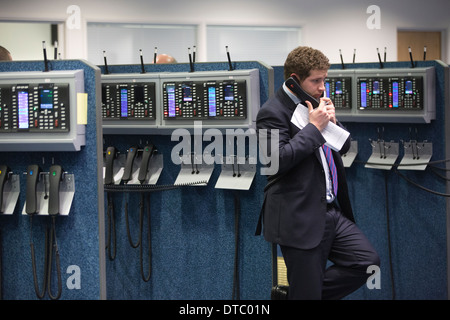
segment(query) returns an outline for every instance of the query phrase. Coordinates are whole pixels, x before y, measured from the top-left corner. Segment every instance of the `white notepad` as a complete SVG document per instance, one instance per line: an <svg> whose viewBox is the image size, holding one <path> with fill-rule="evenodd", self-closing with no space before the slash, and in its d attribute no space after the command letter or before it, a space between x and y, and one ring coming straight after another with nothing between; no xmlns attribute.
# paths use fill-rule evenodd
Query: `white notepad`
<svg viewBox="0 0 450 320"><path fill-rule="evenodd" d="M336 151L340 151L343 145L348 138L350 134L349 132L330 121L325 129L321 132L326 142L325 144L332 149ZM299 128L302 129L309 123L309 111L307 107L301 104L298 104L291 118L291 122Z"/></svg>

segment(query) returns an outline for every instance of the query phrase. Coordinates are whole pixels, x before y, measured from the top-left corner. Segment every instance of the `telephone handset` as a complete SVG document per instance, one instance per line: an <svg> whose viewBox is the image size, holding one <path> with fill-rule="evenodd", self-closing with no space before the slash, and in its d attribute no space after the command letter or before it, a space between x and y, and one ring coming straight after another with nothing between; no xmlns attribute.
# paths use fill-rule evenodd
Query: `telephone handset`
<svg viewBox="0 0 450 320"><path fill-rule="evenodd" d="M112 146L111 146L107 148L105 156L105 175L104 184L112 184L114 183L113 174L113 164L117 154L116 148Z"/></svg>
<svg viewBox="0 0 450 320"><path fill-rule="evenodd" d="M63 179L62 175L64 171L60 165L52 165L49 170L49 198L48 211L49 215L58 215L60 212L60 199L59 192L60 184Z"/></svg>
<svg viewBox="0 0 450 320"><path fill-rule="evenodd" d="M139 166L139 170L138 179L141 184L143 184L146 178L148 171L148 165L155 151L155 148L153 144L147 144L142 150L141 161ZM132 178L132 170L135 158L141 153L137 146L132 146L128 151L123 175L121 180L125 183L128 183Z"/></svg>
<svg viewBox="0 0 450 320"><path fill-rule="evenodd" d="M312 104L313 108L317 108L318 107L320 102L316 99L304 91L296 80L292 77L288 78L285 83L288 88L292 91L304 102L304 101L308 101Z"/></svg>
<svg viewBox="0 0 450 320"><path fill-rule="evenodd" d="M137 146L133 146L129 148L126 159L126 163L123 174L122 179L123 182L128 183L132 178L132 172L133 164L137 154Z"/></svg>
<svg viewBox="0 0 450 320"><path fill-rule="evenodd" d="M154 146L151 144L145 146L143 150L142 159L139 171L138 179L141 184L145 181L147 175L149 162L154 152Z"/></svg>
<svg viewBox="0 0 450 320"><path fill-rule="evenodd" d="M25 210L27 214L34 214L38 212L37 196L36 189L40 174L42 170L38 165L29 165L27 168L26 191L26 210Z"/></svg>

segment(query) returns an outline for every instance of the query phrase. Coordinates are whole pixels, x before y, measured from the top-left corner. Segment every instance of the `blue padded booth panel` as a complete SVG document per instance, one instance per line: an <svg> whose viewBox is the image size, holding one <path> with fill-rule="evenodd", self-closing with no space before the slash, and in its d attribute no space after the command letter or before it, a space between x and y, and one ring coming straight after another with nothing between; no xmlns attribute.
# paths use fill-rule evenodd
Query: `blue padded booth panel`
<svg viewBox="0 0 450 320"><path fill-rule="evenodd" d="M444 132L445 100L445 74L447 67L436 61L418 61L417 67L435 66L436 70L436 119L429 124L348 122L344 124L350 132L353 140L358 141L358 154L354 163L346 171L352 203L357 223L374 245L381 258L381 289L369 289L366 285L346 298L349 299L447 299L447 265L446 198L423 190L407 182L392 170L369 169L364 167L373 150L368 139L377 140L377 128L384 128L384 141L410 141L410 128L418 133L417 139L421 141L426 140L433 143L433 155L430 161L440 161L445 159L445 136ZM445 181L437 176L429 166L425 171L406 171L399 168L399 172L411 180L431 190L446 194ZM346 64L346 69L371 68L379 68L379 63ZM384 68L410 68L409 62L384 63ZM282 82L283 67L274 68L275 76L280 82L274 84L276 89ZM397 163L399 163L404 154L401 142L400 153ZM445 169L446 162L441 162L435 165ZM331 69L340 69L342 65L333 65ZM445 176L445 171L437 170L441 174Z"/></svg>
<svg viewBox="0 0 450 320"><path fill-rule="evenodd" d="M140 249L131 247L127 236L125 216L125 202L128 201L130 233L133 242L137 241L139 233L139 211L140 193L111 193L114 200L117 241L117 252L115 260L107 262L107 285L108 299L231 299L232 291L235 243L234 200L234 191L213 188L222 169L216 164L208 186L191 186L173 190L150 192L152 260L151 279L147 283L142 280L140 272ZM271 276L270 247L261 237L255 237L254 233L262 199L262 193L259 187L265 183L265 178L257 175L249 191L237 191L241 200L239 228L240 232L239 259L241 298L248 299L268 299L270 295ZM123 152L138 139L151 142L158 148L158 152L164 156L164 167L157 185L174 184L181 167L170 162L170 154L175 142L170 141L170 135L130 137L118 136L105 136L105 144L114 145ZM144 276L148 273L147 252L148 248L147 231L147 205L145 201L143 248Z"/></svg>
<svg viewBox="0 0 450 320"><path fill-rule="evenodd" d="M447 299L446 230L445 198L421 190L405 181L393 172L363 168L371 152L369 138L375 139L378 126L384 127L386 140L409 140L409 127L418 129L419 139L433 142L433 160L444 160L444 69L438 62L419 62L417 66L436 66L436 119L430 124L388 124L344 123L359 144L357 160L347 171L349 186L357 222L381 255L381 289L368 289L365 285L347 299L391 299L394 292L397 299ZM139 249L131 248L127 238L124 211L125 198L129 200L129 216L131 236L135 242L138 235L138 215L139 195L114 193L117 240L117 258L110 262L106 256L106 283L108 299L230 299L232 295L234 252L234 212L233 191L213 189L221 169L217 163L208 187L197 186L150 193L152 256L152 274L149 282L144 282L140 276ZM58 244L60 248L63 291L61 299L98 299L100 295L102 262L99 253L99 243L104 234L99 234L98 212L107 208L98 208L96 124L96 79L98 70L81 61L53 61L51 67L55 69L85 69L85 89L89 96L89 104L86 146L78 153L0 153L0 163L7 162L15 173L23 173L28 164L35 163L49 165L52 157L68 171L75 174L77 189L70 216L57 218ZM241 299L269 299L271 283L271 247L262 237L255 237L254 232L262 202L262 191L267 180L258 170L250 190L239 192L241 203L239 262ZM25 194L23 189L15 214L11 216L0 216L3 245L3 294L5 299L35 299L29 247L29 218L21 215ZM123 153L132 144L152 141L164 157L164 167L158 184L173 184L180 168L170 161L170 153L176 142L170 140L170 135L105 135L103 149L113 144ZM431 189L445 193L445 183L428 169L424 172L403 172L411 179ZM33 237L37 248L38 276L42 279L42 244L47 218L37 216L33 221ZM270 96L269 69L254 62L238 62L235 67L241 69L260 68L261 104ZM0 63L0 71L34 71L43 69L43 63L35 62ZM71 264L81 268L81 289L67 289L66 281L70 275L65 272ZM148 72L188 72L190 67L186 64L170 65L145 65ZM140 65L126 66L108 66L111 73L140 72ZM196 64L196 70L224 70L229 67L226 63ZM276 91L282 82L282 67L276 67L274 74ZM391 250L389 255L388 242L386 204L388 203ZM409 67L408 63L386 63L385 68ZM377 68L378 64L355 64L354 68ZM143 248L147 250L147 240L144 232ZM148 263L144 250L144 272Z"/></svg>
<svg viewBox="0 0 450 320"><path fill-rule="evenodd" d="M117 241L117 257L111 261L107 260L107 299L232 299L235 242L234 201L234 190L214 189L221 170L220 164L215 164L213 173L207 186L194 186L166 191L159 191L150 193L152 259L151 279L147 282L142 281L140 267L140 249L131 247L127 235L125 216L125 202L128 198L130 234L133 242L137 242L139 231L139 207L140 195L135 193L112 193L114 200ZM263 197L262 191L266 178L260 175L258 167L257 174L249 191L238 191L241 202L241 214L239 224L239 261L240 295L241 299L270 299L271 277L271 256L270 245L261 237L255 237L254 234ZM134 144L143 146L147 142L153 143L164 158L164 166L157 185L174 184L181 166L173 164L170 158L171 152L178 141L171 141L171 135L114 135L104 134L104 148L114 146L122 153L126 153L127 149ZM272 69L257 62L235 62L235 69L249 69L258 68L260 72L260 99L262 104L272 93ZM173 65L145 65L146 72L190 72L189 64L175 64ZM141 65L114 65L108 67L109 74L122 73L141 73ZM207 71L228 70L228 63L197 63L194 71ZM143 251L144 275L148 274L147 214L145 210L144 220ZM103 73L105 68L101 66Z"/></svg>
<svg viewBox="0 0 450 320"><path fill-rule="evenodd" d="M50 70L75 70L82 69L84 73L84 89L88 96L88 123L86 127L86 145L76 152L2 152L0 146L0 163L8 165L14 173L19 174L21 183L21 191L16 209L13 215L0 216L0 227L2 239L3 298L9 300L31 300L36 298L33 282L32 267L30 249L30 220L28 216L21 214L26 197L26 176L23 174L29 164L39 164L44 171L48 171L53 159L55 164L61 165L67 173L74 173L75 185L75 193L69 216L56 217L56 230L60 256L61 267L62 289L61 299L99 299L101 294L100 281L98 185L97 180L97 123L96 118L97 80L100 76L100 69L85 61L75 60L49 61ZM51 220L48 216L34 216L32 227L33 240L36 252L37 274L40 288L42 288L44 256L45 228ZM0 72L40 71L44 70L44 63L36 61L0 62ZM67 273L69 266L78 266L81 278L81 289L69 289L65 283L74 272ZM52 280L52 294L56 293L57 277L54 271ZM44 299L49 299L47 293ZM53 265L53 271L57 268Z"/></svg>

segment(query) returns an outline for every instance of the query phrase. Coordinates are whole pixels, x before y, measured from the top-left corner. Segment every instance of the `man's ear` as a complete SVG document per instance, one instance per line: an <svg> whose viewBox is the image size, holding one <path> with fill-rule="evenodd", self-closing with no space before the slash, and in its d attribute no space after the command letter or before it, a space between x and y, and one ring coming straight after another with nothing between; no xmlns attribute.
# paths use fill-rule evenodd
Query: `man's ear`
<svg viewBox="0 0 450 320"><path fill-rule="evenodd" d="M289 76L295 79L297 83L301 84L300 83L300 77L295 73L293 73Z"/></svg>

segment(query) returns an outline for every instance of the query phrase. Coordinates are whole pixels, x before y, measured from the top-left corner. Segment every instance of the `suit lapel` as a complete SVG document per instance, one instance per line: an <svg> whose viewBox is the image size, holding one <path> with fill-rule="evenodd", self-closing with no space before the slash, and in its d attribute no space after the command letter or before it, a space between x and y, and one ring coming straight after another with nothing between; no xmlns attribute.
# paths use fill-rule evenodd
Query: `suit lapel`
<svg viewBox="0 0 450 320"><path fill-rule="evenodd" d="M280 87L280 88L277 92L278 97L281 101L283 106L290 110L290 115L291 117L297 106L292 100L286 93L282 87ZM291 128L291 137L293 136L301 130L296 126L292 124L290 124ZM323 165L322 160L320 154L319 148L314 152L320 164Z"/></svg>

